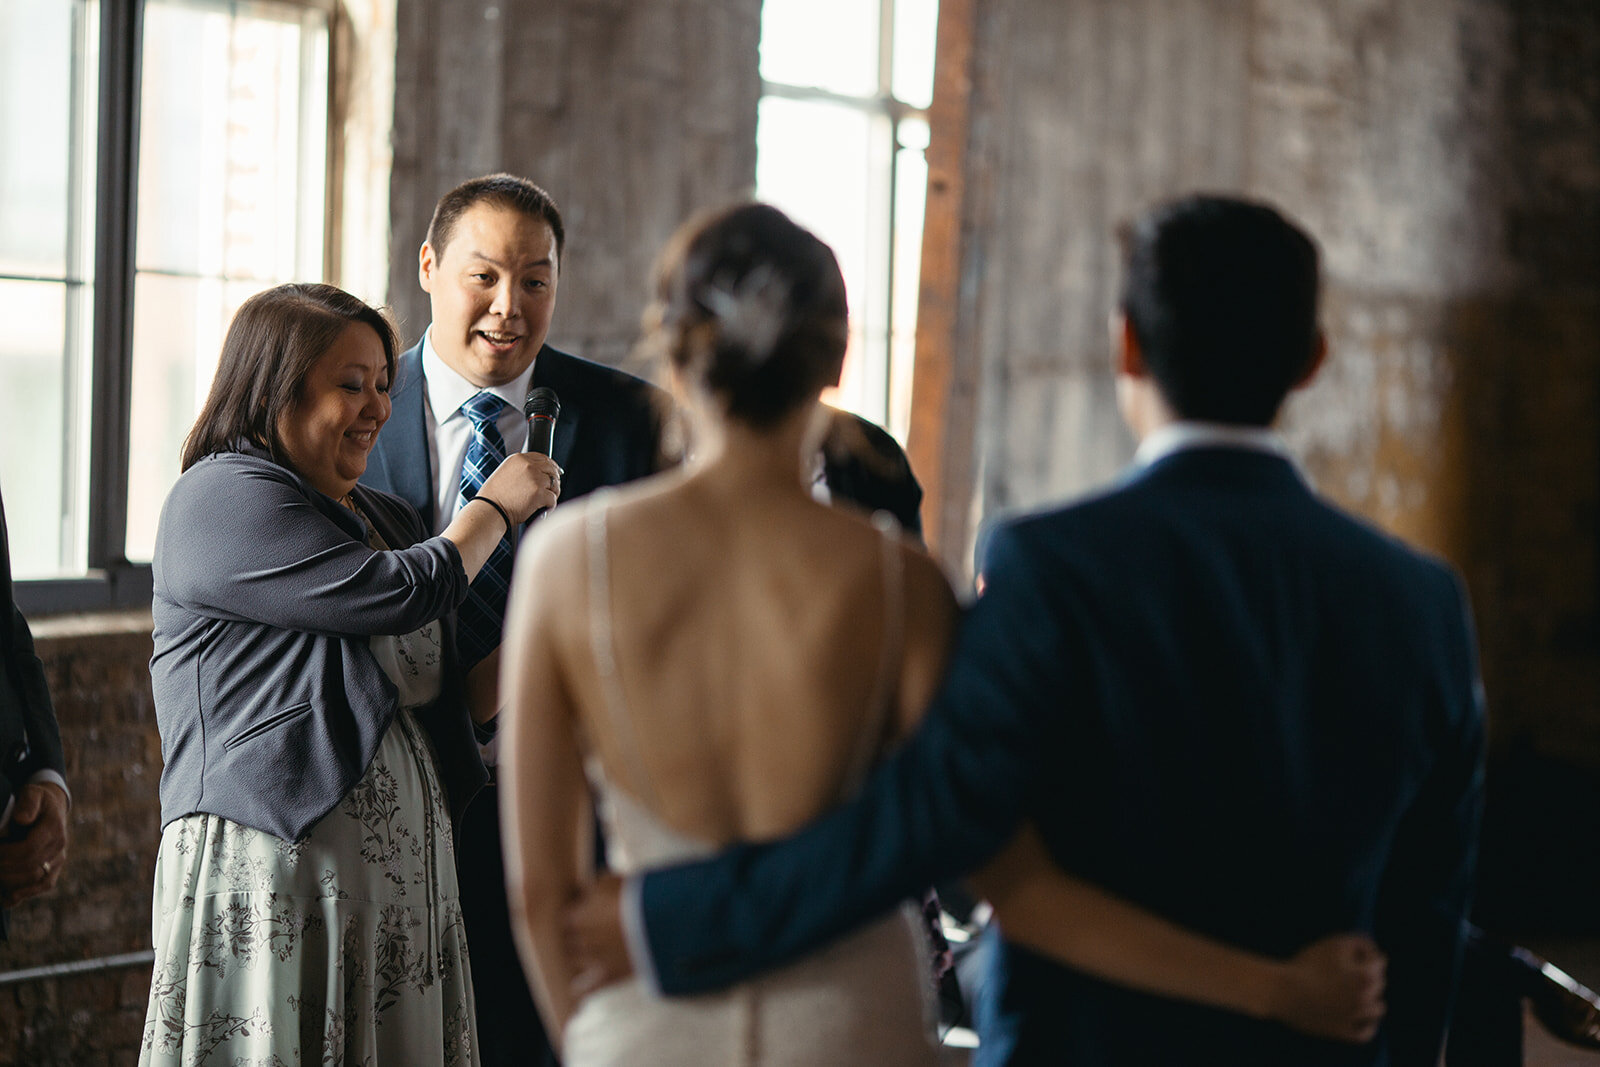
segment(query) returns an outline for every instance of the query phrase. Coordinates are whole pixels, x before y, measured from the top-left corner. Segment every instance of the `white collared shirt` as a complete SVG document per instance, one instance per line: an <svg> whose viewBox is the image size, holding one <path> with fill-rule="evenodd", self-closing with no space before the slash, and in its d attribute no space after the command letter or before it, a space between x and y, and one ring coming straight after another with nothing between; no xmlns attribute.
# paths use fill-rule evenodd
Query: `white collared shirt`
<svg viewBox="0 0 1600 1067"><path fill-rule="evenodd" d="M1222 447L1258 451L1289 459L1290 455L1281 436L1269 428L1196 421L1176 421L1162 426L1148 434L1137 448L1134 458L1135 466L1147 466L1176 452L1197 448Z"/></svg>
<svg viewBox="0 0 1600 1067"><path fill-rule="evenodd" d="M527 423L522 410L533 372L533 363L512 382L481 391L445 363L431 344L431 323L423 338L421 362L425 381L425 427L428 441L430 466L436 490L436 533L440 532L453 520L460 491L460 481L466 452L472 437L472 423L459 409L480 391L490 392L504 400L507 406L496 421L504 439L508 455L525 449L528 436Z"/></svg>

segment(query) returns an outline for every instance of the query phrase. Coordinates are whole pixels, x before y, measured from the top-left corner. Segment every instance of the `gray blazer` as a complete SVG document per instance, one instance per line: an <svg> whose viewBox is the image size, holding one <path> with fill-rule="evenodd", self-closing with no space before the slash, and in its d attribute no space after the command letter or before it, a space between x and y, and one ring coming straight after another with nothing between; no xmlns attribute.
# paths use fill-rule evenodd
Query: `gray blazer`
<svg viewBox="0 0 1600 1067"><path fill-rule="evenodd" d="M207 456L179 477L162 510L153 563L155 624L152 684L165 764L160 783L163 825L194 811L216 814L289 840L300 839L347 794L368 767L397 709L396 691L370 652L371 635L407 633L454 611L469 585L456 547L440 537L428 538L414 509L393 496L358 485L353 498L392 551L374 552L362 521L253 445L236 452ZM448 657L442 696L417 714L434 744L455 819L487 776L476 751L456 664Z"/></svg>

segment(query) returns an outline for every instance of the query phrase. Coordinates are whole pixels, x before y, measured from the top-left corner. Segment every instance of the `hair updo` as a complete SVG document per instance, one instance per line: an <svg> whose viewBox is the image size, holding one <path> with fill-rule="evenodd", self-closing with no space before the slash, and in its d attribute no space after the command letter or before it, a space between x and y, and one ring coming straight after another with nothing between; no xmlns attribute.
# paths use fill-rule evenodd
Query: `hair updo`
<svg viewBox="0 0 1600 1067"><path fill-rule="evenodd" d="M644 319L648 340L687 381L702 385L730 417L758 429L773 425L837 381L848 342L847 303L843 278L831 248L769 204L747 203L718 210L685 223L667 244L656 267L655 299Z"/></svg>

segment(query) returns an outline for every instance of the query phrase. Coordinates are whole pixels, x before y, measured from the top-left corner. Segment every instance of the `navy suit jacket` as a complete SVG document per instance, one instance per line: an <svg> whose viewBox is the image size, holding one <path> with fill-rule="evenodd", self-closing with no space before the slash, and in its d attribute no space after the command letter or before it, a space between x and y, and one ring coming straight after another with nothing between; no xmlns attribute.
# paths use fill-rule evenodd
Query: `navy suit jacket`
<svg viewBox="0 0 1600 1067"><path fill-rule="evenodd" d="M0 621L0 811L4 809L15 792L41 770L52 770L65 776L65 763L60 733L48 690L43 666L35 652L31 632L14 599L4 507L0 501L0 595L3 599ZM7 913L0 909L0 941L7 937Z"/></svg>
<svg viewBox="0 0 1600 1067"><path fill-rule="evenodd" d="M40 770L53 770L64 776L65 765L61 739L41 661L37 657L29 628L14 599L4 507L0 501L0 595L3 599L4 618L0 623L0 810L12 794Z"/></svg>
<svg viewBox="0 0 1600 1067"><path fill-rule="evenodd" d="M978 866L1031 818L1059 865L1193 928L1258 951L1285 956L1323 933L1367 929L1389 954L1388 1017L1378 1040L1362 1049L1319 1041L1225 1013L1121 990L1007 944L996 954L999 1018L983 1029L979 1063L1166 1064L1401 1064L1433 1067L1442 1041L1467 907L1481 794L1482 708L1464 589L1450 570L1318 500L1286 459L1260 452L1208 447L1169 455L1094 500L1001 524L987 543L988 590L963 622L944 685L916 736L871 777L860 796L782 844L742 846L706 863L646 875L639 890L655 975L669 994L712 990L804 953L940 878Z"/></svg>
<svg viewBox="0 0 1600 1067"><path fill-rule="evenodd" d="M871 512L888 510L906 533L921 543L923 532L920 511L923 491L910 466L908 458L894 437L881 427L852 412L832 409L830 424L822 443L823 479L834 502L851 504Z"/></svg>
<svg viewBox="0 0 1600 1067"><path fill-rule="evenodd" d="M556 390L561 406L552 444L552 457L563 469L561 501L568 502L604 486L624 483L660 470L664 464L660 443L662 422L666 411L665 394L650 384L624 372L573 356L545 345L536 357L531 387L547 386ZM373 446L361 483L398 495L418 510L430 530L438 528L436 489L431 471L425 406L426 392L419 342L399 356L391 389L391 415Z"/></svg>

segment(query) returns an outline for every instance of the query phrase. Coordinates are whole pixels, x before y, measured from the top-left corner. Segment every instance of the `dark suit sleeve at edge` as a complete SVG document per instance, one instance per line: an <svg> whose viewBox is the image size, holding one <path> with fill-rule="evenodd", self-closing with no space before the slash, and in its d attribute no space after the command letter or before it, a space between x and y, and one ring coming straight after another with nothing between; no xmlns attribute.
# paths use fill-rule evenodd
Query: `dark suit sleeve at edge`
<svg viewBox="0 0 1600 1067"><path fill-rule="evenodd" d="M1456 614L1443 624L1446 669L1441 712L1432 729L1438 757L1396 833L1390 866L1380 890L1375 933L1390 959L1386 997L1390 1009L1384 1025L1394 1064L1433 1064L1439 1060L1459 970L1476 859L1476 844L1483 801L1484 709L1472 626L1465 593L1453 575L1445 575Z"/></svg>
<svg viewBox="0 0 1600 1067"><path fill-rule="evenodd" d="M646 937L662 991L673 995L714 991L814 950L942 878L974 869L1002 846L1020 821L1035 767L1042 693L1059 692L1060 649L1041 613L1041 595L1016 537L1001 529L990 544L989 591L963 622L945 681L917 734L869 778L860 795L783 842L735 847L710 860L651 873L642 880L641 899Z"/></svg>
<svg viewBox="0 0 1600 1067"><path fill-rule="evenodd" d="M19 699L29 747L29 757L21 767L22 779L13 785L22 785L31 775L43 770L50 770L65 775L65 763L60 733L47 686L43 665L35 652L30 630L24 617L13 602L11 606L12 643L6 668Z"/></svg>
<svg viewBox="0 0 1600 1067"><path fill-rule="evenodd" d="M19 780L11 783L14 788L43 769L66 775L62 742L48 689L43 665L38 657L27 621L15 603L9 553L9 537L3 501L0 503L0 582L9 618L0 621L0 648L4 661L0 666L0 715L17 715L20 719L29 749L29 756L19 769ZM4 779L0 779L0 807L5 802Z"/></svg>

